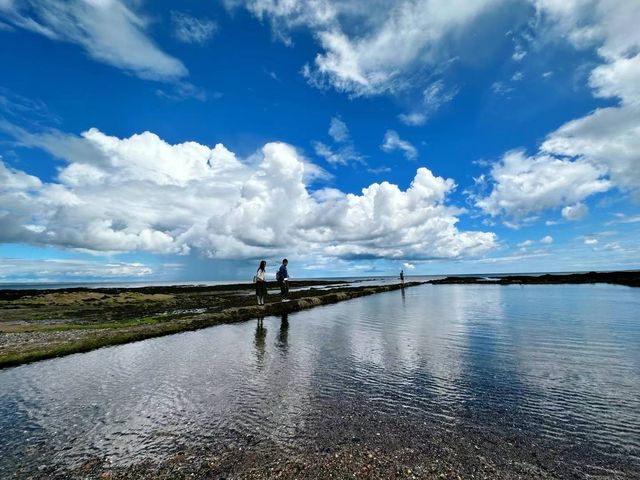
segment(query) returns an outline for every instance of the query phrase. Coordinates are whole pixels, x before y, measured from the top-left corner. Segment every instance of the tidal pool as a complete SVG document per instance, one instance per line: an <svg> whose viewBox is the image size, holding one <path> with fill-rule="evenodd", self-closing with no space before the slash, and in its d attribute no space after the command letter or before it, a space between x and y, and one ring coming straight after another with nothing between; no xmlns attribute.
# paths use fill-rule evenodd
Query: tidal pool
<svg viewBox="0 0 640 480"><path fill-rule="evenodd" d="M78 354L0 371L0 470L2 478L49 474L75 468L96 457L112 467L161 461L186 448L227 449L244 448L284 455L305 451L318 451L344 444L391 443L419 448L432 442L453 455L467 444L483 456L504 455L501 445L508 445L517 462L531 462L554 475L640 477L640 289L607 285L538 285L516 286L474 285L427 285L360 298L277 318L220 326Z"/></svg>

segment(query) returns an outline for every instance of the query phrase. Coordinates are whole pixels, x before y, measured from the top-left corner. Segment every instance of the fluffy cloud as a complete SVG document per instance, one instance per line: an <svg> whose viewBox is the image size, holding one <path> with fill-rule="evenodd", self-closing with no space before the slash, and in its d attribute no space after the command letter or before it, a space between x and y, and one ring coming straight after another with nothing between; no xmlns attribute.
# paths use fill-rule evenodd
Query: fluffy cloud
<svg viewBox="0 0 640 480"><path fill-rule="evenodd" d="M290 30L301 27L311 30L323 50L304 71L312 83L319 85L330 85L338 90L357 95L367 95L397 91L411 84L409 77L416 68L432 67L450 58L456 41L470 31L469 27L482 14L489 12L500 0L479 0L472 2L456 0L445 3L428 0L378 0L374 9L369 2L353 2L306 0L226 0L227 6L243 6L260 19L267 19L271 22L275 35L289 42Z"/></svg>
<svg viewBox="0 0 640 480"><path fill-rule="evenodd" d="M607 191L611 186L610 182L602 177L605 172L585 162L577 162L544 155L529 157L522 151L513 151L507 153L500 162L493 164L491 171L491 178L493 182L493 189L489 195L476 201L476 205L492 217L502 214L520 220L526 217L560 205L574 204L595 193Z"/></svg>
<svg viewBox="0 0 640 480"><path fill-rule="evenodd" d="M594 90L596 96L606 98L617 97L621 99L624 104L637 105L640 101L640 53L628 58L624 57L617 58L608 63L595 68L591 73L589 83Z"/></svg>
<svg viewBox="0 0 640 480"><path fill-rule="evenodd" d="M636 190L640 188L640 104L599 109L587 116L567 123L551 134L542 145L541 150L547 153L575 158L582 164L591 165L607 174L615 185L623 189Z"/></svg>
<svg viewBox="0 0 640 480"><path fill-rule="evenodd" d="M591 70L589 82L595 97L614 98L620 102L617 106L597 109L588 115L568 122L547 136L536 155L527 157L522 154L507 154L503 160L492 167L493 188L490 195L477 201L477 205L491 215L503 214L520 217L550 208L564 207L562 213L565 218L576 221L587 213L583 204L573 205L591 195L614 187L640 195L640 52L640 29L636 28L640 20L640 3L614 0L571 0L559 2L554 0L535 0L534 3L541 15L558 35L568 39L577 48L595 48L603 63Z"/></svg>
<svg viewBox="0 0 640 480"><path fill-rule="evenodd" d="M97 60L128 71L142 78L157 80L175 80L187 75L187 69L179 60L169 55L156 46L146 33L147 21L120 0L102 0L98 1L74 0L29 0L21 2L0 2L0 18L11 25L43 35L53 40L75 43L85 49L90 56Z"/></svg>
<svg viewBox="0 0 640 480"><path fill-rule="evenodd" d="M568 220L573 221L580 220L585 217L588 213L588 208L585 204L581 203L577 203L577 204L564 207L561 212L562 213L562 217Z"/></svg>
<svg viewBox="0 0 640 480"><path fill-rule="evenodd" d="M20 241L25 234L29 234L32 228L33 212L40 208L32 198L43 186L41 181L37 178L7 167L0 157L0 230L3 242L9 242Z"/></svg>
<svg viewBox="0 0 640 480"><path fill-rule="evenodd" d="M386 152L392 152L398 150L402 151L407 159L413 160L417 158L418 152L416 148L409 142L400 138L397 132L393 130L387 130L381 149Z"/></svg>
<svg viewBox="0 0 640 480"><path fill-rule="evenodd" d="M310 191L308 186L322 171L304 159L294 147L283 143L269 143L249 159L240 159L220 143L213 148L193 142L171 145L149 132L121 139L92 128L80 137L68 137L56 150L68 162L60 169L56 182L47 183L0 162L0 233L2 242L23 242L111 252L135 251L186 254L194 250L214 258L251 258L285 254L320 257L421 259L430 258L455 258L482 254L496 246L495 234L489 232L461 231L456 227L461 210L446 205L447 194L455 187L453 180L434 176L427 168L419 168L407 191L387 182L375 183L363 189L361 194L347 194L329 187ZM33 145L52 147L52 138L65 138L63 133L48 133L29 136ZM85 150L73 149L68 157L62 155L65 145L85 144ZM41 135L49 138L48 144L41 140Z"/></svg>
<svg viewBox="0 0 640 480"><path fill-rule="evenodd" d="M564 2L557 2L550 0L537 0L538 8L552 19L577 47L596 46L603 63L592 70L589 79L589 83L597 97L618 99L620 103L617 107L601 108L586 116L567 123L551 134L542 145L542 150L553 154L573 157L607 170L614 184L622 189L636 190L640 188L640 32L637 26L640 21L640 3L617 0L575 0Z"/></svg>
<svg viewBox="0 0 640 480"><path fill-rule="evenodd" d="M171 18L174 29L174 36L180 41L186 43L203 45L211 39L217 29L217 25L215 21L205 18L197 18L181 12L171 12Z"/></svg>
<svg viewBox="0 0 640 480"><path fill-rule="evenodd" d="M531 0L541 15L547 18L557 34L563 38L568 38L573 45L578 48L598 47L598 53L605 58L612 58L626 55L631 51L629 47L637 44L639 35L637 27L637 20L640 15L640 5L636 2L629 2L625 0Z"/></svg>

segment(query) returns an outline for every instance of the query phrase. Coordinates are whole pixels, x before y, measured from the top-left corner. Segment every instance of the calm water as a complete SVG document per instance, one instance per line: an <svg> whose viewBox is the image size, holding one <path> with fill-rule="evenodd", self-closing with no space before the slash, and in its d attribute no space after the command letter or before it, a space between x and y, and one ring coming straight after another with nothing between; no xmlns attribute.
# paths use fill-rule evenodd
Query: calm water
<svg viewBox="0 0 640 480"><path fill-rule="evenodd" d="M161 460L178 448L201 445L223 448L250 442L255 448L297 450L320 444L332 425L331 439L352 438L360 417L372 434L427 429L434 436L466 431L491 432L493 440L527 439L524 448L560 451L558 461L570 462L576 474L611 472L634 479L640 472L640 289L605 285L519 286L430 285L376 295L289 315L286 319L266 317L261 328L256 321L222 326L90 352L0 371L0 472L35 471L45 465L74 466L96 455L117 466L146 459Z"/></svg>

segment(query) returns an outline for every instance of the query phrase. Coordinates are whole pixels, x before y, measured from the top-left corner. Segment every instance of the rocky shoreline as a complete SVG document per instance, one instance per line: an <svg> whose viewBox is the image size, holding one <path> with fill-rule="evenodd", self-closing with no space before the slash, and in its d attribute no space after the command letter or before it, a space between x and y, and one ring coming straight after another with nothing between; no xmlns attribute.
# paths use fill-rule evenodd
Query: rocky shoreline
<svg viewBox="0 0 640 480"><path fill-rule="evenodd" d="M208 287L146 287L138 289L88 289L80 288L56 290L0 290L0 368L8 367L63 355L88 351L108 345L115 345L227 323L244 321L249 319L294 312L363 296L418 285L422 282L408 282L403 286L399 284L355 287L340 285L345 282L308 282L293 282L290 302L280 302L278 295L271 294L264 306L256 306L251 284L227 285Z"/></svg>
<svg viewBox="0 0 640 480"><path fill-rule="evenodd" d="M256 306L252 284L239 284L208 286L193 286L185 285L130 288L71 288L51 290L0 290L0 369L47 358L88 351L105 346L121 344L215 325L292 312L358 297L403 288L400 284L373 286L352 286L340 281L293 281L292 286L291 302L280 303L275 284L271 284L271 294L265 306ZM406 287L427 283L434 285L469 284L476 285L541 285L606 283L640 288L640 271L594 272L575 274L547 274L543 275L486 277L474 276L453 276L426 282L407 282Z"/></svg>
<svg viewBox="0 0 640 480"><path fill-rule="evenodd" d="M436 285L445 284L463 284L508 285L573 284L590 284L601 283L614 284L635 287L640 287L640 271L622 271L620 272L593 272L573 274L549 274L525 276L502 276L498 277L460 276L452 276L441 279L428 281L428 283Z"/></svg>

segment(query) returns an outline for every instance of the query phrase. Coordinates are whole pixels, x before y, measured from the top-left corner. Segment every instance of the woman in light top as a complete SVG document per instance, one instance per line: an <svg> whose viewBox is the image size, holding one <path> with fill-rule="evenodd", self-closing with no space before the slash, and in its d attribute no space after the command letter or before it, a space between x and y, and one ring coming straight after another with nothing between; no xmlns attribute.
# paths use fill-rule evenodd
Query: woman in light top
<svg viewBox="0 0 640 480"><path fill-rule="evenodd" d="M255 278L256 288L256 293L257 301L258 305L264 305L266 295L267 295L266 269L266 261L261 261L257 270Z"/></svg>

